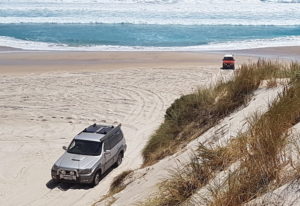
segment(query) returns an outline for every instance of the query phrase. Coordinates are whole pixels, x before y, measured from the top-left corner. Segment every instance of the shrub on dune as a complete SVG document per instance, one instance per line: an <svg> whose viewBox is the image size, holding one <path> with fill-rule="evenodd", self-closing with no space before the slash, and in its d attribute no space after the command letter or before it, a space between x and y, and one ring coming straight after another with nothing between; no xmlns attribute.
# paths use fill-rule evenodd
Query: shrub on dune
<svg viewBox="0 0 300 206"><path fill-rule="evenodd" d="M165 141L157 151L168 151L166 154L161 153L157 160L165 155L172 154L174 150L169 152L165 146L172 148L174 142L182 145L191 139L191 137L181 136L184 129L192 129L189 135L201 133L215 124L222 118L246 102L253 91L258 88L263 79L290 78L290 83L269 107L267 112L260 115L256 112L249 120L249 130L228 142L227 145L210 148L201 144L189 163L173 171L170 177L161 184L160 192L141 205L164 206L179 205L187 200L197 191L204 186L221 171L225 170L234 163L238 162L237 167L227 177L221 185L211 188L211 199L205 202L206 205L215 206L241 205L267 192L271 186L275 187L281 184L280 175L286 163L285 149L288 142L291 127L300 121L300 74L300 64L293 63L288 66L259 60L258 64L243 65L230 82L221 82L213 88L202 90L198 93L185 96L175 102L167 112L165 121L152 138L167 125L175 125L179 128L173 133L169 134L166 129L163 134L170 135L167 140L160 136ZM159 139L151 140L158 145ZM187 116L186 112L191 112L191 116ZM176 116L172 113L179 110ZM174 141L169 144L169 140ZM152 152L156 153L155 148ZM208 115L211 119L206 118Z"/></svg>
<svg viewBox="0 0 300 206"><path fill-rule="evenodd" d="M167 109L164 121L161 125L151 137L143 151L144 166L150 165L162 159L167 156L175 153L178 149L185 145L191 140L195 138L213 126L217 124L217 122L236 109L246 103L253 91L257 89L261 81L265 79L286 76L289 71L281 68L277 64L261 60L254 64L242 65L240 69L236 71L232 79L226 82L221 81L213 87L198 90L197 92L187 95L185 95L178 99Z"/></svg>

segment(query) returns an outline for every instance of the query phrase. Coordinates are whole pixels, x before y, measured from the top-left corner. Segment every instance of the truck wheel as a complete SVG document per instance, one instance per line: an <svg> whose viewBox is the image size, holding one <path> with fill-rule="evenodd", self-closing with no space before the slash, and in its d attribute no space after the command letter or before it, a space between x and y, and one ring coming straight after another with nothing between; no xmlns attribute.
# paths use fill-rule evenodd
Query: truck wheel
<svg viewBox="0 0 300 206"><path fill-rule="evenodd" d="M115 164L115 167L118 167L122 162L123 156L121 152L118 156L118 158Z"/></svg>
<svg viewBox="0 0 300 206"><path fill-rule="evenodd" d="M93 186L97 186L99 184L101 176L101 171L97 171L99 172L95 172L97 173L95 174L93 182Z"/></svg>

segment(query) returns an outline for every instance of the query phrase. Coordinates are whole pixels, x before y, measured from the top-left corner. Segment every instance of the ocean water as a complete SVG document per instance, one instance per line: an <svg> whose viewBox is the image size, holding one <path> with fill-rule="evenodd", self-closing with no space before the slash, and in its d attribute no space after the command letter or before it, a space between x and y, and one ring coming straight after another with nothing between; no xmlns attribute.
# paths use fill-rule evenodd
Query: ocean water
<svg viewBox="0 0 300 206"><path fill-rule="evenodd" d="M0 46L7 46L26 49L49 50L214 50L255 48L273 46L287 46L300 45L300 0L0 0Z"/></svg>

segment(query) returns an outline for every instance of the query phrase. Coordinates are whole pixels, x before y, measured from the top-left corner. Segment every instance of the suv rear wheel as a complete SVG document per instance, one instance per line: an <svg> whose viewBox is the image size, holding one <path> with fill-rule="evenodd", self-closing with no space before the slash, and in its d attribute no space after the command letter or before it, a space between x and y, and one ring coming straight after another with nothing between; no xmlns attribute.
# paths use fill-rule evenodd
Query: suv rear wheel
<svg viewBox="0 0 300 206"><path fill-rule="evenodd" d="M118 167L122 162L123 157L122 153L119 153L118 158L115 164L116 167Z"/></svg>

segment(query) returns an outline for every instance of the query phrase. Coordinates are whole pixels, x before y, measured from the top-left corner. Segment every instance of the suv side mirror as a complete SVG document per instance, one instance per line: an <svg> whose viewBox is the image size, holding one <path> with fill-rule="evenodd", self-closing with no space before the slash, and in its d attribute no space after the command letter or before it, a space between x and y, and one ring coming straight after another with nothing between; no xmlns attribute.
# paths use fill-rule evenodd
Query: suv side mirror
<svg viewBox="0 0 300 206"><path fill-rule="evenodd" d="M111 153L111 150L107 150L103 153L106 155L107 155Z"/></svg>
<svg viewBox="0 0 300 206"><path fill-rule="evenodd" d="M62 147L63 150L67 150L67 147L65 146Z"/></svg>

